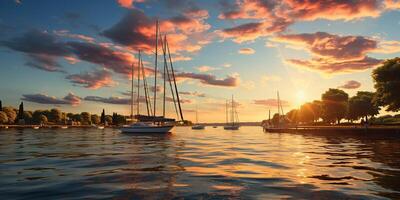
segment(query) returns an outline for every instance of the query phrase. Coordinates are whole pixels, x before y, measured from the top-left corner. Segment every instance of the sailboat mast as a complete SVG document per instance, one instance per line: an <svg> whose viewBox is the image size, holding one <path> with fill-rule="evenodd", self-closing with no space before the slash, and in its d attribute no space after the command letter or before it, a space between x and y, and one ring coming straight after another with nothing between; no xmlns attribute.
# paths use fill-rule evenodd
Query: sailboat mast
<svg viewBox="0 0 400 200"><path fill-rule="evenodd" d="M165 110L166 108L165 109L166 95L166 69L167 65L166 58L166 53L167 52L163 51L164 62L163 77L163 117L165 117ZM162 41L162 37L161 36L162 46L163 44L162 48L164 49L165 43L164 45L165 41Z"/></svg>
<svg viewBox="0 0 400 200"><path fill-rule="evenodd" d="M169 47L167 39L165 38L166 45L168 52L169 59L171 68L172 77L174 82L175 92L177 99L179 110L180 116L182 121L184 120L181 106L180 102L179 93L177 88L175 75L173 66L172 61L172 60Z"/></svg>
<svg viewBox="0 0 400 200"><path fill-rule="evenodd" d="M130 112L131 110L130 114L131 120L133 120L133 116L134 104L134 92L133 94L134 86L134 64L132 63L131 79L131 108Z"/></svg>
<svg viewBox="0 0 400 200"><path fill-rule="evenodd" d="M147 114L149 117L151 113L152 115L151 107L151 103L149 101L149 95L147 83L145 73L143 62L142 58L141 61L140 59L141 65L140 65L142 72L141 70L142 74L143 84L145 96L146 107L147 111Z"/></svg>
<svg viewBox="0 0 400 200"><path fill-rule="evenodd" d="M155 118L156 114L156 105L157 89L156 91L157 85L157 67L158 59L157 61L158 55L158 35L159 27L158 29L159 23L157 19L156 24L156 34L155 51L155 70L154 74L155 72L154 81L154 106L153 115Z"/></svg>
<svg viewBox="0 0 400 200"><path fill-rule="evenodd" d="M166 56L167 50L167 42L166 35L164 35L164 39L163 48L164 62L166 63L165 68L166 66L166 73L167 75L170 88L172 97L173 99L174 106L177 118L179 118L178 110L177 108L175 96L171 80L170 73L168 68L168 64ZM164 93L166 89L164 86Z"/></svg>
<svg viewBox="0 0 400 200"><path fill-rule="evenodd" d="M140 74L141 58L141 52L139 49L138 56L138 68L139 66L137 81L137 115L141 114L140 113L139 109L140 111Z"/></svg>
<svg viewBox="0 0 400 200"><path fill-rule="evenodd" d="M234 117L234 105L233 94L232 96L232 100L231 111L231 115L232 125L234 125L234 120L235 122Z"/></svg>

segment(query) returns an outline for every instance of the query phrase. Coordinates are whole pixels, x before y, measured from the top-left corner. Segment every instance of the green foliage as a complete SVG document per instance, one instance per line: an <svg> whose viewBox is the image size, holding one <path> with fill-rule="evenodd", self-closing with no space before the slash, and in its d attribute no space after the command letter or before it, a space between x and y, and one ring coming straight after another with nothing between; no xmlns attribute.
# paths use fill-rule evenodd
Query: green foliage
<svg viewBox="0 0 400 200"><path fill-rule="evenodd" d="M387 111L393 111L395 112L400 110L400 57L395 57L397 58L386 60L383 65L377 68L372 72L372 76L374 81L374 86L376 90L376 95L374 100L377 105L382 106L387 106Z"/></svg>
<svg viewBox="0 0 400 200"><path fill-rule="evenodd" d="M63 117L62 112L58 109L54 108L52 109L51 109L47 116L49 121L52 122L56 123L60 123L61 122Z"/></svg>
<svg viewBox="0 0 400 200"><path fill-rule="evenodd" d="M111 125L113 121L112 120L112 116L108 115L106 115L105 118L106 123L110 125Z"/></svg>
<svg viewBox="0 0 400 200"><path fill-rule="evenodd" d="M10 124L13 124L15 122L17 115L17 114L14 108L10 107L5 107L4 109L3 107L3 112L5 112L7 116L8 120L9 125Z"/></svg>
<svg viewBox="0 0 400 200"><path fill-rule="evenodd" d="M8 117L6 113L2 111L0 111L0 124L7 124L8 122Z"/></svg>
<svg viewBox="0 0 400 200"><path fill-rule="evenodd" d="M80 121L82 125L90 125L91 123L91 117L90 113L86 112L82 112L81 115L81 117Z"/></svg>
<svg viewBox="0 0 400 200"><path fill-rule="evenodd" d="M33 114L29 111L24 111L23 116L23 118L26 124L31 124L32 122L32 118L33 120L32 115Z"/></svg>
<svg viewBox="0 0 400 200"><path fill-rule="evenodd" d="M99 124L100 122L100 117L98 115L94 114L92 115L91 116L91 122L94 124Z"/></svg>
<svg viewBox="0 0 400 200"><path fill-rule="evenodd" d="M348 119L353 120L357 120L360 118L365 117L367 121L368 116L373 116L378 114L379 112L379 108L375 103L374 105L373 99L375 95L374 93L370 92L359 91L356 96L350 97L349 102Z"/></svg>
<svg viewBox="0 0 400 200"><path fill-rule="evenodd" d="M323 94L321 100L322 98L323 117L325 121L330 123L336 121L336 119L339 124L340 120L347 116L348 96L348 94L342 90L338 89L333 89L331 88Z"/></svg>

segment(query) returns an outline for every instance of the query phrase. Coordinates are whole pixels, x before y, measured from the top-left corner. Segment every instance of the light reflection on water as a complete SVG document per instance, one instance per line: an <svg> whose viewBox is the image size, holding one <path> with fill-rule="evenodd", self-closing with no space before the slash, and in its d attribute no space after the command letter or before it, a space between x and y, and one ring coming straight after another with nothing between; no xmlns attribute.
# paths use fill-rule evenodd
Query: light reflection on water
<svg viewBox="0 0 400 200"><path fill-rule="evenodd" d="M224 131L220 127L215 129L208 127L204 130L192 130L187 127L178 127L169 135L125 135L114 129L99 130L95 129L0 130L0 199L53 199L62 197L72 199L120 198L127 199L172 199L181 197L191 199L223 199L227 198L258 199L353 199L400 198L400 137L373 136L307 135L263 133L261 127L243 127L238 131Z"/></svg>

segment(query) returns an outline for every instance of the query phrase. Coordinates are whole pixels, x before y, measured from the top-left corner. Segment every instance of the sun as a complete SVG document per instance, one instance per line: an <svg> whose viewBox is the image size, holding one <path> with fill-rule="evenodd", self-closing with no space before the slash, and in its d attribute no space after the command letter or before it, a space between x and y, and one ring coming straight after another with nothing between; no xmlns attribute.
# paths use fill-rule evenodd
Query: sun
<svg viewBox="0 0 400 200"><path fill-rule="evenodd" d="M296 94L296 101L298 105L300 105L304 103L306 98L306 93L302 90L298 90Z"/></svg>

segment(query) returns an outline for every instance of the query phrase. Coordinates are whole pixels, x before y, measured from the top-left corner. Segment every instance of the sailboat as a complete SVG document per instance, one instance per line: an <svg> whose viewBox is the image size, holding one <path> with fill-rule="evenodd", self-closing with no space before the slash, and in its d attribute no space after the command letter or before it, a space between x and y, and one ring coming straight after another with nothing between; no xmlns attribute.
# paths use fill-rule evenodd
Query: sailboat
<svg viewBox="0 0 400 200"><path fill-rule="evenodd" d="M166 88L166 81L168 80L175 109L177 115L183 122L183 115L180 103L179 94L177 87L173 65L169 47L166 34L162 39L158 39L159 31L159 25L157 20L156 27L155 56L154 88L153 106L150 101L150 95L148 90L143 61L141 57L141 52L138 53L137 98L136 100L137 104L137 114L133 116L134 104L134 97L133 93L134 87L134 67L132 64L132 73L131 96L131 115L130 115L132 123L130 125L124 126L120 129L123 133L156 133L165 134L170 132L175 127L175 119L165 117ZM163 77L164 81L163 104L163 112L162 116L156 116L157 94L157 82L158 46L159 40L162 44L164 62L164 68ZM140 114L140 84L141 76L142 74L143 85L145 96L147 115ZM167 62L167 54L168 58L169 62Z"/></svg>
<svg viewBox="0 0 400 200"><path fill-rule="evenodd" d="M240 126L239 127L238 120L239 122L238 117L236 110L236 106L232 95L231 107L230 112L230 116L231 121L229 123L228 118L229 118L228 115L229 110L228 101L226 103L226 125L224 127L225 130L238 130ZM235 125L235 121L236 119L236 123Z"/></svg>
<svg viewBox="0 0 400 200"><path fill-rule="evenodd" d="M196 105L196 124L192 126L192 129L195 130L201 130L205 129L205 126L200 124L198 124L198 109Z"/></svg>

